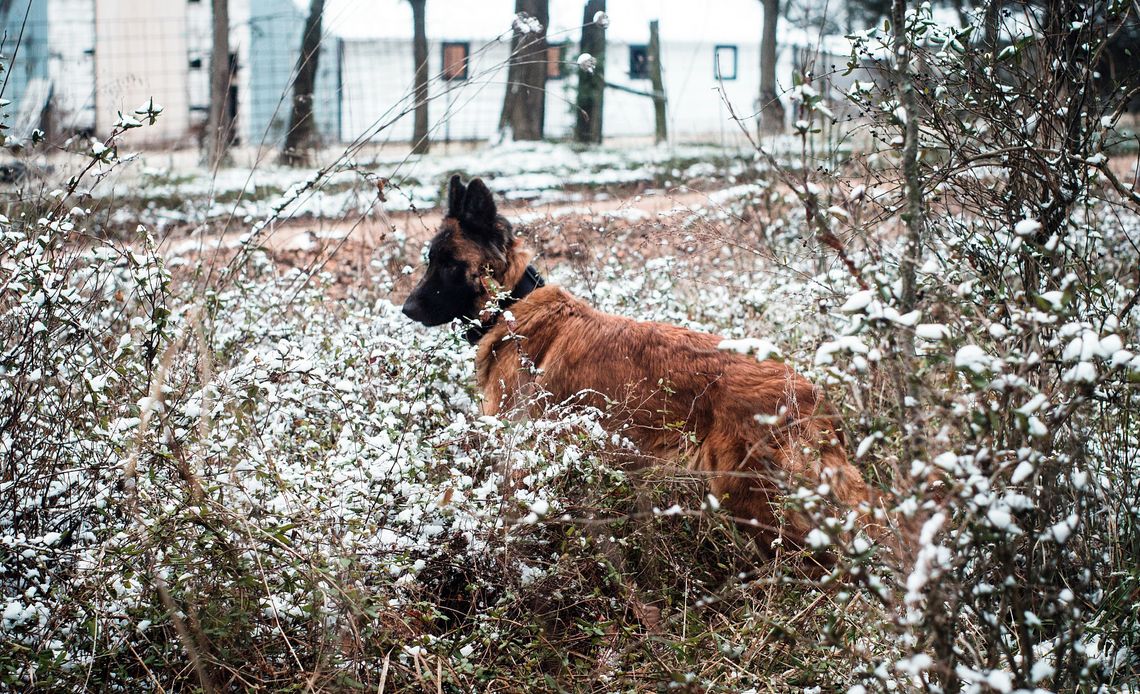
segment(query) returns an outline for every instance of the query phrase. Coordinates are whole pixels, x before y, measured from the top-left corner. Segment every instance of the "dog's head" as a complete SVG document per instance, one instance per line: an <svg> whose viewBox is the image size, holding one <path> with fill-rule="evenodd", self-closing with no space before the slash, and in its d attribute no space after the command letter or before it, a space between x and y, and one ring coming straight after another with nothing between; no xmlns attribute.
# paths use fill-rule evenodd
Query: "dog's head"
<svg viewBox="0 0 1140 694"><path fill-rule="evenodd" d="M465 187L458 174L450 178L447 214L430 246L426 272L404 303L402 312L410 318L427 326L438 326L459 318L476 319L498 290L512 288L525 271L526 260L514 239L509 222L498 214L491 192L480 179L473 179Z"/></svg>

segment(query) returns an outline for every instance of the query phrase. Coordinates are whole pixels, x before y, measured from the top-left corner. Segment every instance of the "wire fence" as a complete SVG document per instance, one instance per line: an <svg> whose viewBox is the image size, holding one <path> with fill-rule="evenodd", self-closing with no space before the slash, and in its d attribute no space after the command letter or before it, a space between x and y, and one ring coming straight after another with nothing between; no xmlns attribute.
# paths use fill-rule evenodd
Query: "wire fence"
<svg viewBox="0 0 1140 694"><path fill-rule="evenodd" d="M209 81L212 48L209 3L194 2L172 9L168 3L105 3L96 18L93 2L62 0L74 4L77 10L49 18L35 2L26 19L20 7L3 16L6 112L9 134L23 139L39 128L52 138L109 132L118 118L152 98L165 109L158 125L140 136L140 145L193 146L200 140L210 106ZM322 143L407 142L413 138L413 54L411 38L344 39L325 34L319 52L313 111ZM670 138L738 146L743 141L725 101L746 118L757 110L759 46L667 42L661 47ZM231 83L227 101L235 143L277 148L285 137L305 18L287 1L285 10L243 18L231 25ZM428 53L430 137L436 141L480 141L498 137L511 42L493 39L430 40ZM642 94L649 90L647 75L638 73L635 58L645 46L610 42L606 80L619 88L607 91L603 123L605 137L651 137L654 131L653 102ZM544 133L548 139L568 138L574 126L577 73L576 46L552 36L547 69ZM802 60L803 48L783 49L779 68L785 88ZM842 65L847 56L828 56L821 62Z"/></svg>

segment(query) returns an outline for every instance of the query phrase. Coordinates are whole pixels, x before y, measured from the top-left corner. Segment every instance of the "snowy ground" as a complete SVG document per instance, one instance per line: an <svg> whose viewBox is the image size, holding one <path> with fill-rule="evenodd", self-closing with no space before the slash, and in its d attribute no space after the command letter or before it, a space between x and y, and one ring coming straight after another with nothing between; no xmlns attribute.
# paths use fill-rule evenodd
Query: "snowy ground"
<svg viewBox="0 0 1140 694"><path fill-rule="evenodd" d="M328 154L317 166L322 172L277 167L270 161L255 161L252 166L225 167L215 173L179 158L144 153L111 171L93 191L96 204L114 202L114 213L107 218L108 226L129 231L140 222L161 233L199 229L208 223L226 218L247 225L277 212L280 218L343 219L383 211L390 213L430 210L438 206L445 181L453 173L487 178L493 189L511 205L578 205L627 199L631 192L674 190L687 187L705 190L756 178L758 169L753 152L700 145L654 146L632 149L581 149L565 144L538 143L505 145L483 150L421 156L392 155L384 152ZM66 159L53 166L53 171L68 169ZM383 201L377 194L378 183L383 185Z"/></svg>
<svg viewBox="0 0 1140 694"><path fill-rule="evenodd" d="M10 516L0 521L0 685L137 690L194 686L194 657L218 688L284 688L304 679L319 689L483 689L504 681L512 691L598 686L619 691L683 685L709 690L901 690L921 686L932 663L920 640L941 613L938 590L972 571L943 511L947 485L962 496L956 521L981 525L989 543L1037 532L1041 553L1058 549L1107 503L1080 490L1104 490L1136 470L1096 454L1129 429L1103 429L1093 416L1069 425L1093 445L1082 460L1036 454L1054 414L1083 401L1038 382L1079 391L1090 370L1106 393L1140 372L1135 322L1095 322L1069 309L1070 294L995 316L969 262L988 244L1009 248L1020 233L950 237L922 265L918 280L930 298L920 315L897 310L898 224L854 226L874 188L853 203L842 184L832 192L833 221L860 279L814 234L802 206L751 154L698 148L579 151L564 145L535 145L409 160L347 161L301 193L296 170L266 168L180 173L152 165L111 175L96 200L124 202L112 214L159 233L53 249L50 239L77 240L84 216L40 229L44 243L13 233L5 258L21 297L9 311L36 370L13 367L4 394L23 424L0 437L0 451L34 451L0 486ZM843 547L842 578L822 587L789 577L780 561L759 560L683 470L627 471L611 464L624 445L600 429L597 413L561 403L539 420L481 417L472 383L472 350L451 327L428 330L407 322L398 307L439 218L439 193L450 172L484 176L537 254L541 272L604 310L773 344L797 369L829 389L859 465L878 486L937 478L940 492L900 498L900 508L925 520L914 564L892 564L861 543ZM1097 232L1056 241L1124 263L1140 217L1097 212ZM1109 674L1133 666L1127 650L1110 650L1094 605L1082 601L1091 635L1081 647ZM980 403L1021 415L995 464ZM976 664L957 673L977 690L1010 691L1007 669ZM899 406L902 345L912 345L925 387ZM931 448L921 459L903 459L897 422L927 426ZM1051 506L1039 500L1047 479L1075 480L1079 492ZM1058 326L1057 335L1025 354L1019 338L1026 325ZM1036 674L1044 688L1056 661L1043 631ZM1131 589L1122 584L1077 587L1082 596ZM1066 583L1033 590L1071 604ZM1037 380L1042 353L1057 372ZM1125 292L1099 300L1124 305ZM836 529L821 522L821 544Z"/></svg>

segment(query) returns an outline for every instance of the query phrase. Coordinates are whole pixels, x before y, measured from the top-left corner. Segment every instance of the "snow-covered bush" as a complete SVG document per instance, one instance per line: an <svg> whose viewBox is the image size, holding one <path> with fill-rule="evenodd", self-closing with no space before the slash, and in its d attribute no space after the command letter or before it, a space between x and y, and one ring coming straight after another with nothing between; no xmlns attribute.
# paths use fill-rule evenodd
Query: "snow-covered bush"
<svg viewBox="0 0 1140 694"><path fill-rule="evenodd" d="M882 182L867 196L885 221L898 214L908 231L881 235L863 269L875 286L852 297L846 334L864 342L849 368L862 373L870 366L873 386L854 385L863 395L865 454L894 459L897 512L912 519L913 553L894 611L909 655L879 671L881 683L901 672L913 685L937 691L1069 690L1132 681L1140 666L1135 592L1140 581L1135 558L1140 550L1139 425L1135 417L1140 376L1137 264L1140 197L1119 181L1108 163L1130 87L1098 73L1101 50L1122 22L1137 22L1130 6L1118 2L1055 3L1024 9L1029 28L1008 45L981 39L981 25L961 29L938 25L926 4L907 13L904 23L858 35L852 64L877 72L879 79L856 84L850 96L876 120L870 129L880 147L866 159ZM909 205L909 191L916 191L920 207Z"/></svg>
<svg viewBox="0 0 1140 694"><path fill-rule="evenodd" d="M398 241L373 263L374 279L335 302L323 281L297 270L279 273L264 252L248 243L223 280L199 285L203 272L182 263L173 275L145 229L118 243L96 238L74 188L28 205L41 214L3 220L2 382L4 476L0 484L0 680L8 687L136 689L141 686L286 687L304 677L325 688L419 686L438 678L465 689L506 677L524 690L606 676L617 687L680 679L722 682L718 658L777 663L800 652L790 645L756 650L712 625L728 612L759 610L774 598L756 587L779 584L779 564L762 566L686 472L668 469L624 470L628 444L603 432L596 412L552 402L548 417L532 420L481 418L472 385L473 351L454 332L418 330L391 302L387 293L419 251ZM741 335L745 327L729 286L713 290L717 300L697 305L678 282L698 274L677 260L657 257L634 269L608 262L589 278L561 277L603 307ZM690 646L665 656L644 636L649 631L689 640ZM793 592L779 600L797 614L809 596ZM845 672L821 650L816 671ZM735 672L727 679L753 685L758 680Z"/></svg>
<svg viewBox="0 0 1140 694"><path fill-rule="evenodd" d="M193 275L172 279L144 236L121 248L85 241L81 210L53 220L22 220L6 225L4 406L6 466L0 584L4 596L0 669L7 686L136 688L145 684L286 687L303 675L323 687L414 687L439 679L465 689L506 676L521 690L606 677L617 688L678 679L753 685L758 679L712 666L722 658L772 666L803 653L790 641L759 649L745 636L764 624L742 617L776 600L792 614L803 613L811 594L781 591L781 565L759 562L686 472L667 469L623 470L628 444L603 432L596 413L568 404L551 404L548 418L521 421L481 417L471 385L473 352L455 332L419 330L385 297L366 289L332 302L325 286L295 271L279 274L260 251L225 285L194 292ZM727 286L721 301L689 311L677 279L692 275L677 260L659 259L634 272L609 263L581 291L603 306L741 334ZM822 672L841 681L851 673L819 646L817 664L792 680L808 683ZM399 267L417 251L398 247L374 265L377 286L388 286L387 266ZM648 633L688 642L682 650L660 654ZM728 631L714 627L729 614L735 626Z"/></svg>
<svg viewBox="0 0 1140 694"><path fill-rule="evenodd" d="M472 383L473 350L454 332L416 328L400 314L393 293L421 256L421 242L394 233L374 253L367 278L332 291L329 277L279 266L259 241L273 226L258 222L219 272L188 255L168 264L145 227L119 242L101 238L85 176L44 198L12 203L0 231L0 688L113 689L621 690L974 691L1110 689L1136 680L1140 537L1138 447L1138 206L1107 163L1119 101L1102 95L1098 110L1064 108L1073 90L1093 85L1085 62L1064 90L1026 88L1056 47L1033 39L993 51L939 24L921 7L905 23L913 110L895 92L894 34L861 36L860 66L884 70L882 81L859 81L852 95L873 118L879 150L828 162L733 161L728 185L697 209L575 221L574 215L519 225L536 242L543 272L607 311L718 332L734 347L784 358L827 389L841 416L850 454L877 490L894 535L860 536L853 517L830 518L820 489L792 489L787 503L816 517L809 545L830 555L823 575L804 575L794 550L749 545L690 473L664 466L630 470L628 443L603 431L599 414L568 403L549 403L545 419L482 418ZM803 146L834 109L803 78L796 88ZM1096 13L1052 35L1067 46L1096 45ZM91 146L92 174L116 166L119 135ZM289 213L325 171L271 202L270 219ZM643 181L686 180L681 172L655 173L640 154L630 158ZM903 175L908 125L920 121L913 175ZM120 124L128 131L158 114L153 102ZM533 188L534 170L496 172ZM425 180L415 199L434 203L438 182ZM903 194L919 185L921 213L914 217ZM549 159L546 144L525 158Z"/></svg>

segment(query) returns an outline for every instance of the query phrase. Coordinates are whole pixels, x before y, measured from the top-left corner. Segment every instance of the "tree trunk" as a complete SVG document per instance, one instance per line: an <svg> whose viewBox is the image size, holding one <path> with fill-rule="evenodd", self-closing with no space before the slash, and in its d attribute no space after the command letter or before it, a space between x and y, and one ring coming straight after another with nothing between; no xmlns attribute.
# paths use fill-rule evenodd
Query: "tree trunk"
<svg viewBox="0 0 1140 694"><path fill-rule="evenodd" d="M777 94L776 72L777 52L777 33L779 13L779 0L763 0L763 22L760 55L760 74L758 135L780 133L784 131L785 110Z"/></svg>
<svg viewBox="0 0 1140 694"><path fill-rule="evenodd" d="M918 165L919 115L916 104L914 79L911 73L911 54L905 38L906 29L905 22L907 0L893 0L892 11L892 23L894 58L896 67L894 81L898 90L899 102L905 115L902 169L906 194L906 210L902 215L907 227L906 243L900 261L901 288L900 307L904 312L912 310L917 304L917 270L922 258L924 211L922 198L923 194Z"/></svg>
<svg viewBox="0 0 1140 694"><path fill-rule="evenodd" d="M1002 3L1001 0L989 0L985 11L984 18L983 37L982 35L983 46L988 49L996 55L998 40L998 36L1001 24L1000 17Z"/></svg>
<svg viewBox="0 0 1140 694"><path fill-rule="evenodd" d="M232 123L228 117L231 74L229 51L229 23L228 0L212 0L212 49L210 65L210 82L209 109L205 135L205 147L206 165L211 169L216 169L224 159L232 137Z"/></svg>
<svg viewBox="0 0 1140 694"><path fill-rule="evenodd" d="M412 154L426 154L431 149L428 128L428 45L425 24L425 10L426 0L409 0L413 11L413 30L414 90L415 106Z"/></svg>
<svg viewBox="0 0 1140 694"><path fill-rule="evenodd" d="M541 140L544 132L545 88L547 74L546 35L549 19L549 0L516 0L515 7L516 14L524 13L541 23L541 31L534 32L519 22L515 23L511 46L511 56L507 79L507 87L499 124L500 131L510 128L513 139L523 141Z"/></svg>
<svg viewBox="0 0 1140 694"><path fill-rule="evenodd" d="M655 143L661 143L667 141L666 103L666 99L663 82L660 52L660 43L657 19L650 22L650 39L648 49L649 70L651 83L654 95L655 123L656 127L655 138Z"/></svg>
<svg viewBox="0 0 1140 694"><path fill-rule="evenodd" d="M969 25L969 19L965 5L963 0L950 0L950 3L954 9L958 18L959 26L963 28Z"/></svg>
<svg viewBox="0 0 1140 694"><path fill-rule="evenodd" d="M310 7L303 34L296 78L293 87L292 108L282 156L283 163L291 166L304 165L308 159L308 150L315 146L316 134L313 112L314 93L321 41L324 0L310 0Z"/></svg>
<svg viewBox="0 0 1140 694"><path fill-rule="evenodd" d="M602 140L602 121L604 92L605 36L605 27L592 21L597 12L604 12L606 8L606 0L588 0L585 6L581 42L581 53L589 53L596 61L596 65L592 73L580 68L578 72L578 89L576 109L575 140L581 143L601 144Z"/></svg>

